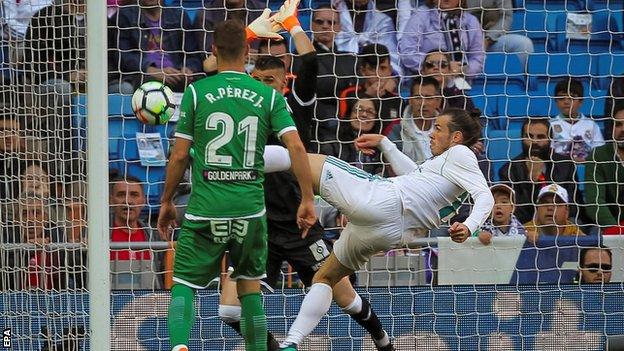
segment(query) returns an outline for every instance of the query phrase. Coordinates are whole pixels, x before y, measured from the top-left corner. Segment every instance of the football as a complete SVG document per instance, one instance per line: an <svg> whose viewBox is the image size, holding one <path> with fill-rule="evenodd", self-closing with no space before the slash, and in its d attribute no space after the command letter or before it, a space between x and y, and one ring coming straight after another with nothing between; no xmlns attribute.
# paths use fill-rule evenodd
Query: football
<svg viewBox="0 0 624 351"><path fill-rule="evenodd" d="M132 108L136 116L142 123L154 125L166 124L173 115L176 108L174 102L173 93L171 89L160 82L154 81L150 81L141 85L134 93L132 97Z"/></svg>

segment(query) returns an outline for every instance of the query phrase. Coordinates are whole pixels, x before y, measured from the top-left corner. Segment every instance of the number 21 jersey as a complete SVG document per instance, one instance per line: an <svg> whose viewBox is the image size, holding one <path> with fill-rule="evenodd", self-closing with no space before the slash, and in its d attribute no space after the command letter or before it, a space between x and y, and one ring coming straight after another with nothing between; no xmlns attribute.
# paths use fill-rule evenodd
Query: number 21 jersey
<svg viewBox="0 0 624 351"><path fill-rule="evenodd" d="M263 153L269 134L273 132L279 137L296 128L284 98L275 90L243 73L226 71L193 83L185 90L180 107L180 119L174 136L192 141L193 156L192 163L192 191L186 214L186 219L197 220L219 218L232 218L255 217L263 215L265 211L265 204L263 187L264 173Z"/></svg>

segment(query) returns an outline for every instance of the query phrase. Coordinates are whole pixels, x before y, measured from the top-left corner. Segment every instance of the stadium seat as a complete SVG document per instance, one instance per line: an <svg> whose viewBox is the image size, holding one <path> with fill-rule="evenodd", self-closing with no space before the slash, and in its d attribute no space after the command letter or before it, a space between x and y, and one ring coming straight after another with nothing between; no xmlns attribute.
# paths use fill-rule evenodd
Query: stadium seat
<svg viewBox="0 0 624 351"><path fill-rule="evenodd" d="M525 81L525 71L520 62L517 54L495 53L487 53L486 56L484 66L484 73L489 80L494 79L499 79L505 81L517 80L522 85Z"/></svg>
<svg viewBox="0 0 624 351"><path fill-rule="evenodd" d="M503 165L516 156L520 154L522 150L521 135L520 128L511 128L507 130L502 130L488 129L486 134L487 136L487 144L486 146L488 159L491 161L493 176L493 180L496 182L500 181L498 174Z"/></svg>
<svg viewBox="0 0 624 351"><path fill-rule="evenodd" d="M530 76L548 77L569 76L580 76L587 77L596 74L598 70L598 57L587 53L572 54L564 53L534 53L529 56L528 67L528 72Z"/></svg>

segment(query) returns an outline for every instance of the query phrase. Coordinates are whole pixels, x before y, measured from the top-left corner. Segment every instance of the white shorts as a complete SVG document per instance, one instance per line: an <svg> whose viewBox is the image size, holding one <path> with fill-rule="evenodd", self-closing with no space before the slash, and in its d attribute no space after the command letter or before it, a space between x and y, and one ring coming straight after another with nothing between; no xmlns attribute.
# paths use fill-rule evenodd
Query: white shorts
<svg viewBox="0 0 624 351"><path fill-rule="evenodd" d="M323 166L320 182L320 196L349 218L349 222L334 245L334 254L343 265L353 270L361 269L372 255L381 251L386 251L399 245L402 240L402 201L396 185L386 179L372 175L341 160L328 156Z"/></svg>

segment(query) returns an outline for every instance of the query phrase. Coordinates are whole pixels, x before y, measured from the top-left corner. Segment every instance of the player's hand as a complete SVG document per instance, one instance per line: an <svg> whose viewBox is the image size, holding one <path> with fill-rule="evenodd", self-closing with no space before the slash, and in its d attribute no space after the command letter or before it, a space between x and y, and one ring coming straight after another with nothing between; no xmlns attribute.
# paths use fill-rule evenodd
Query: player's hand
<svg viewBox="0 0 624 351"><path fill-rule="evenodd" d="M270 19L271 10L269 8L265 8L262 14L258 18L248 25L247 30L247 40L250 41L257 38L264 38L276 40L281 40L283 39L274 29L275 22Z"/></svg>
<svg viewBox="0 0 624 351"><path fill-rule="evenodd" d="M170 241L173 230L176 226L176 221L175 221L177 214L174 204L170 201L162 202L157 223L157 228L162 240Z"/></svg>
<svg viewBox="0 0 624 351"><path fill-rule="evenodd" d="M488 245L491 243L492 235L493 237L492 233L485 231L481 231L478 237L480 242L484 245Z"/></svg>
<svg viewBox="0 0 624 351"><path fill-rule="evenodd" d="M453 241L458 243L462 243L467 240L467 238L471 235L470 231L467 226L462 223L458 222L454 222L449 229L449 233Z"/></svg>
<svg viewBox="0 0 624 351"><path fill-rule="evenodd" d="M373 155L376 149L384 138L384 136L379 134L364 134L355 139L355 145L358 150L367 155Z"/></svg>
<svg viewBox="0 0 624 351"><path fill-rule="evenodd" d="M301 25L297 17L297 10L300 0L285 0L284 4L280 7L279 11L269 19L274 23L273 30L278 31L283 28L285 30L289 32L295 27Z"/></svg>
<svg viewBox="0 0 624 351"><path fill-rule="evenodd" d="M298 226L302 231L301 238L307 237L308 232L311 227L316 223L317 219L315 211L314 204L313 200L302 200L297 212L297 222Z"/></svg>

